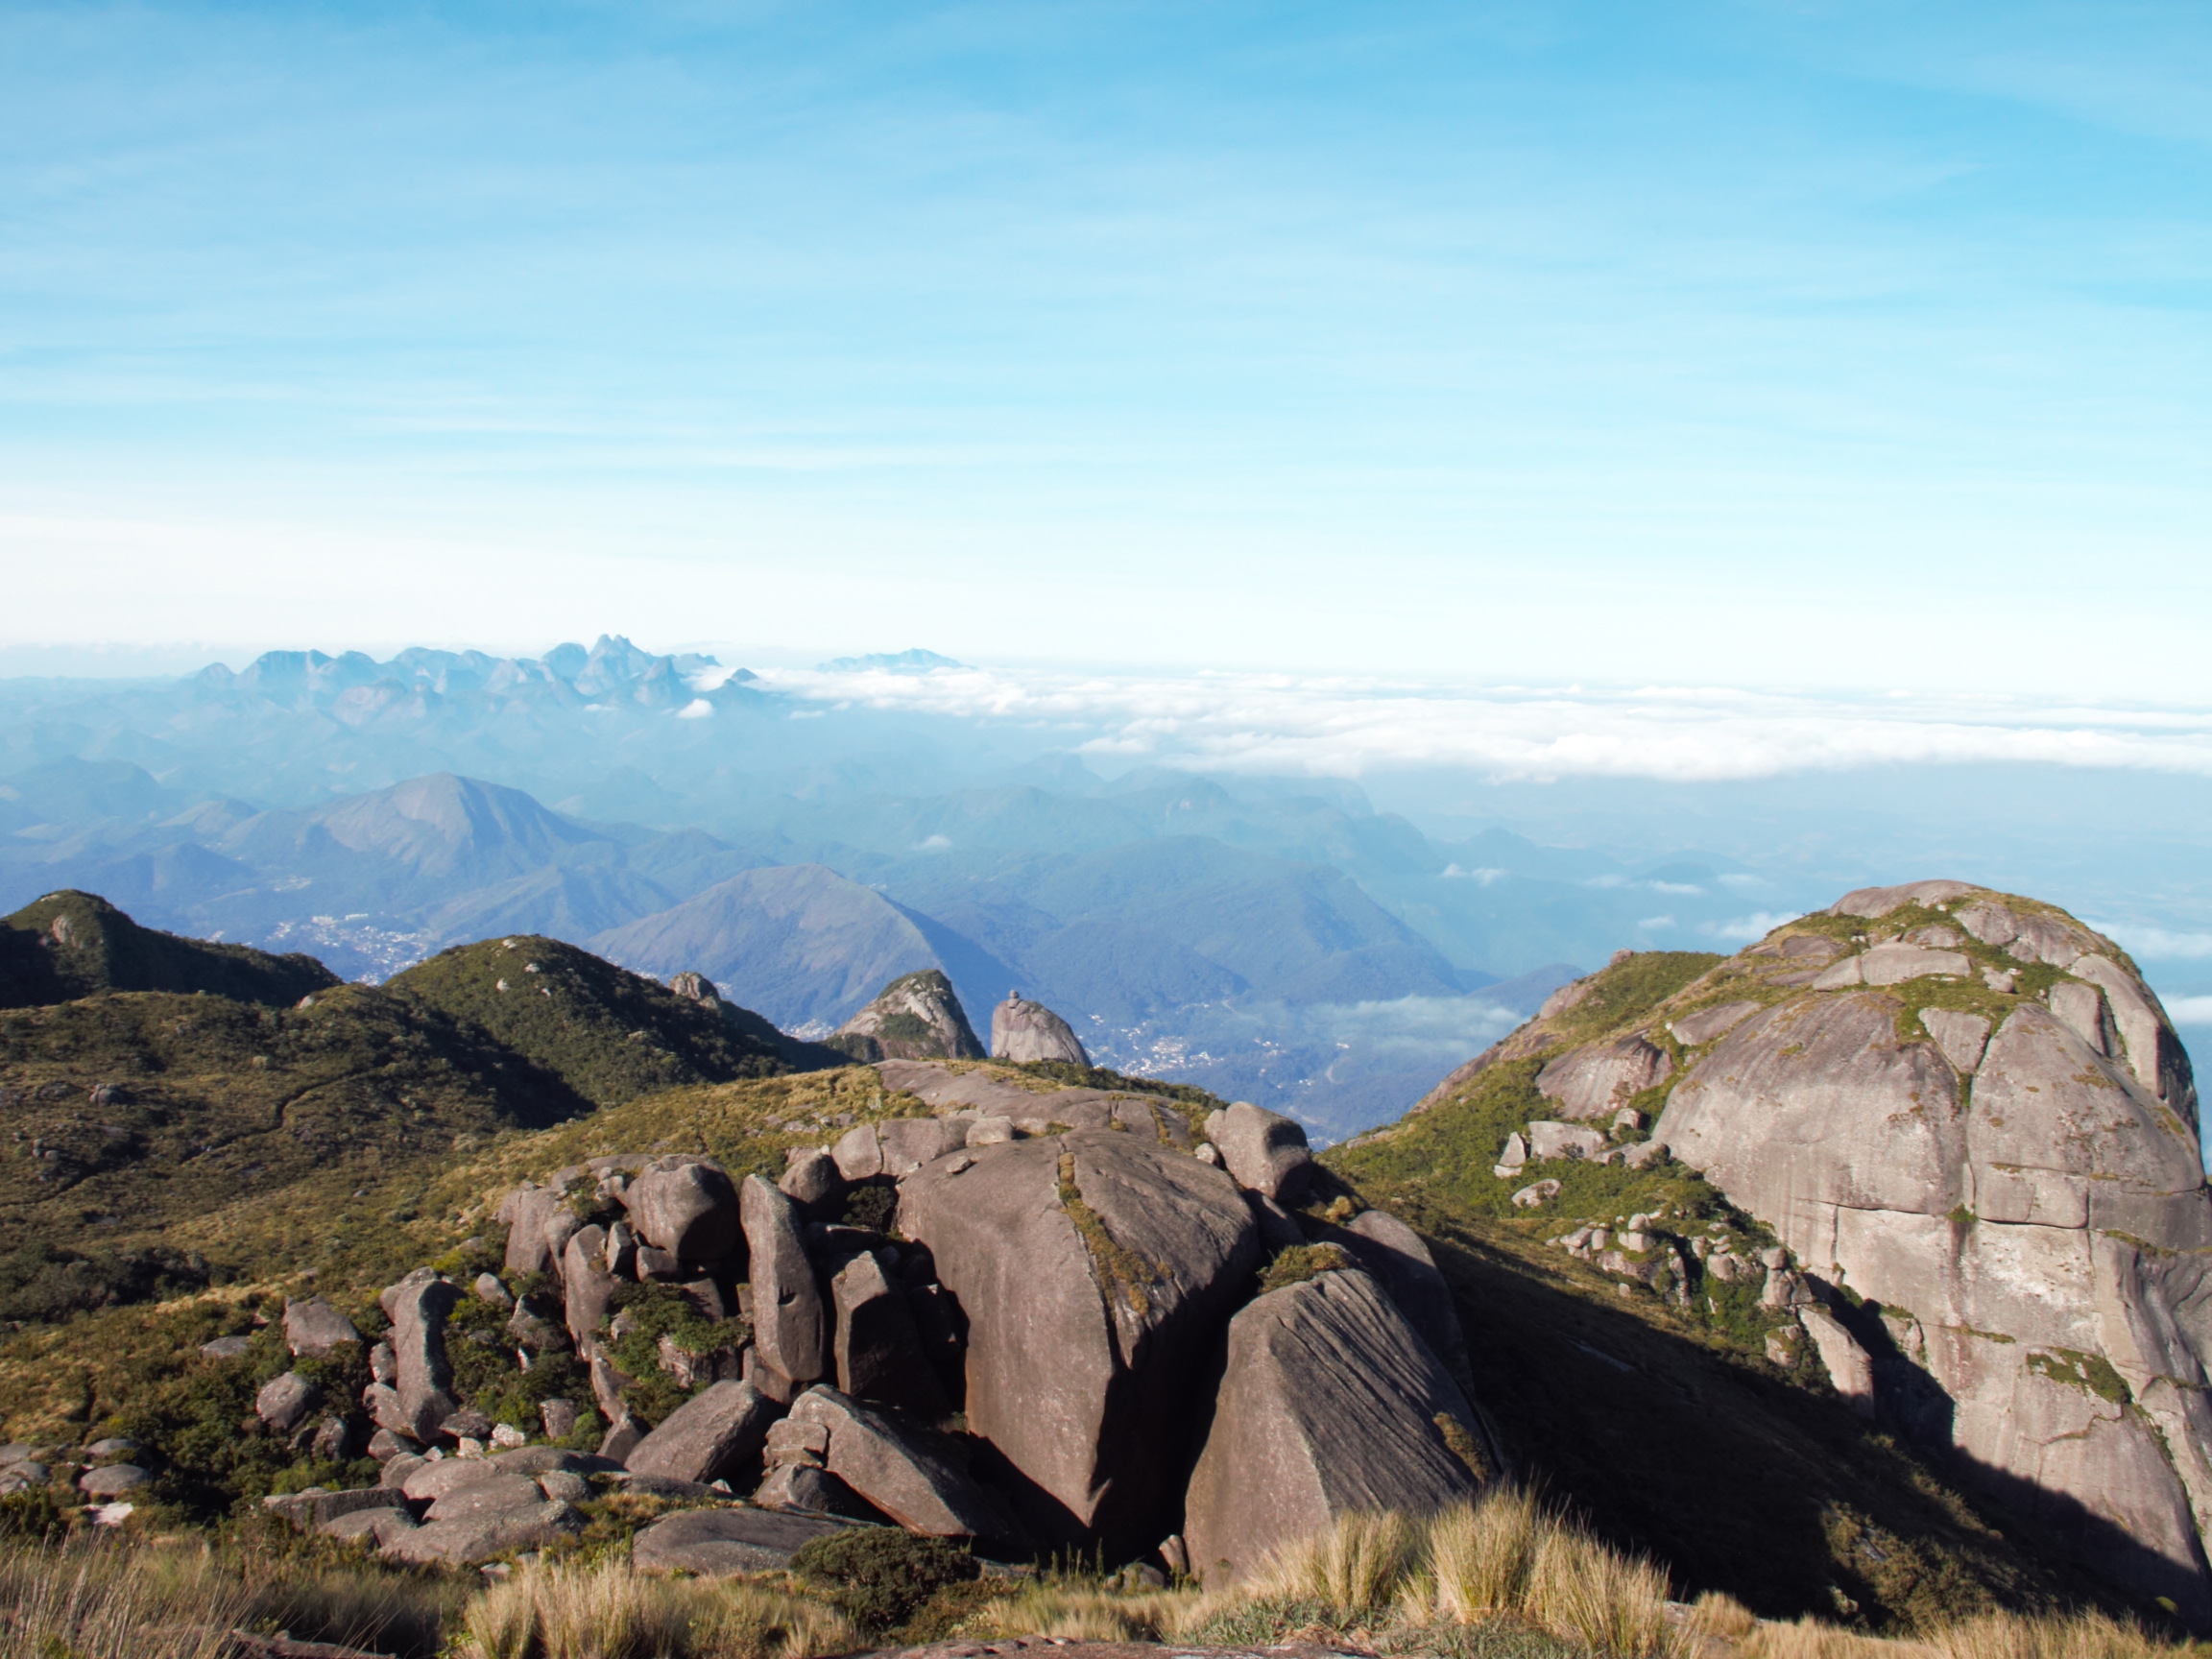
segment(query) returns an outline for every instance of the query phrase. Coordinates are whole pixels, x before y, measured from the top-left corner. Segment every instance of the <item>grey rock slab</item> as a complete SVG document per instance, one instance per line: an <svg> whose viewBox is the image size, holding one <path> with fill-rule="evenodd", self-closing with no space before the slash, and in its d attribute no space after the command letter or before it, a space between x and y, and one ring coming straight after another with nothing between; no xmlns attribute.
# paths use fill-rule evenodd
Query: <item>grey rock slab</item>
<svg viewBox="0 0 2212 1659"><path fill-rule="evenodd" d="M995 1007L991 1018L991 1057L1016 1063L1059 1062L1087 1067L1091 1064L1087 1051L1067 1022L1042 1004L1013 995Z"/></svg>
<svg viewBox="0 0 2212 1659"><path fill-rule="evenodd" d="M216 1338L201 1346L199 1351L204 1358L213 1360L234 1358L248 1352L252 1344L252 1338L244 1335L235 1335Z"/></svg>
<svg viewBox="0 0 2212 1659"><path fill-rule="evenodd" d="M270 1381L259 1389L255 1398L255 1413L262 1421L281 1432L288 1432L299 1425L321 1401L322 1391L318 1385L297 1372L287 1372Z"/></svg>
<svg viewBox="0 0 2212 1659"><path fill-rule="evenodd" d="M2142 983L2108 957L2092 953L2077 958L2067 972L2103 989L2131 1070L2144 1089L2174 1105L2183 1116L2195 1118L2195 1092L2188 1058L2161 1007Z"/></svg>
<svg viewBox="0 0 2212 1659"><path fill-rule="evenodd" d="M427 1458L415 1453L403 1452L393 1455L384 1461L380 1472L379 1486L403 1491L405 1482L422 1468L431 1466Z"/></svg>
<svg viewBox="0 0 2212 1659"><path fill-rule="evenodd" d="M1762 1004L1752 1000L1735 1000L1698 1011L1670 1022L1669 1029L1676 1039L1686 1046L1699 1046L1718 1038L1759 1010Z"/></svg>
<svg viewBox="0 0 2212 1659"><path fill-rule="evenodd" d="M625 1409L616 1414L601 1441L597 1455L613 1462L626 1465L626 1459L646 1437L649 1431L642 1421Z"/></svg>
<svg viewBox="0 0 2212 1659"><path fill-rule="evenodd" d="M787 1167L778 1183L779 1188L798 1204L808 1209L833 1200L842 1193L845 1182L833 1158L822 1148L796 1149L787 1155Z"/></svg>
<svg viewBox="0 0 2212 1659"><path fill-rule="evenodd" d="M1986 1046L1990 1023L1985 1017L1964 1012L1929 1007L1921 1011L1920 1022L1935 1040L1940 1052L1962 1074L1972 1074L1979 1069Z"/></svg>
<svg viewBox="0 0 2212 1659"><path fill-rule="evenodd" d="M1206 1126L1207 1138L1222 1155L1226 1168L1238 1184L1287 1206L1303 1202L1311 1180L1311 1155L1305 1129L1293 1120L1246 1102L1237 1102L1209 1116Z"/></svg>
<svg viewBox="0 0 2212 1659"><path fill-rule="evenodd" d="M903 1289L892 1283L874 1254L854 1255L832 1277L830 1286L834 1310L833 1358L838 1389L854 1398L909 1410L921 1421L937 1421L950 1409L935 1372L926 1358Z"/></svg>
<svg viewBox="0 0 2212 1659"><path fill-rule="evenodd" d="M1864 985L1883 986L1903 983L1915 978L1937 975L1966 976L1972 970L1972 962L1962 953L1898 943L1873 946L1857 958Z"/></svg>
<svg viewBox="0 0 2212 1659"><path fill-rule="evenodd" d="M781 1408L747 1382L725 1381L714 1383L684 1404L632 1450L622 1461L631 1472L706 1483L734 1476L758 1455L769 1426Z"/></svg>
<svg viewBox="0 0 2212 1659"><path fill-rule="evenodd" d="M492 1306L504 1310L513 1308L514 1300L498 1277L489 1272L479 1273L471 1287L478 1300Z"/></svg>
<svg viewBox="0 0 2212 1659"><path fill-rule="evenodd" d="M535 1477L553 1472L565 1472L583 1475L618 1472L622 1467L620 1463L603 1456L550 1447L535 1446L517 1449L493 1455L488 1461L502 1472Z"/></svg>
<svg viewBox="0 0 2212 1659"><path fill-rule="evenodd" d="M1217 1388L1212 1422L1186 1496L1184 1529L1192 1568L1214 1582L1246 1576L1273 1550L1321 1530L1346 1510L1397 1510L1419 1516L1472 1498L1503 1468L1465 1395L1409 1323L1365 1272L1330 1272L1261 1296L1230 1321L1226 1368Z"/></svg>
<svg viewBox="0 0 2212 1659"><path fill-rule="evenodd" d="M2104 998L2096 986L2076 981L2061 981L2050 987L2049 1005L2052 1013L2090 1048L2100 1055L2110 1055L2114 1049L2106 1026Z"/></svg>
<svg viewBox="0 0 2212 1659"><path fill-rule="evenodd" d="M805 1383L827 1374L830 1330L814 1270L806 1251L801 1221L791 1198L755 1174L746 1178L740 1190L740 1208L750 1262L754 1345L763 1362L781 1375Z"/></svg>
<svg viewBox="0 0 2212 1659"><path fill-rule="evenodd" d="M389 1339L396 1355L399 1423L378 1421L380 1425L427 1442L459 1404L452 1394L452 1375L445 1349L445 1322L459 1294L452 1285L426 1270L411 1275L382 1294L383 1310L394 1321Z"/></svg>
<svg viewBox="0 0 2212 1659"><path fill-rule="evenodd" d="M638 1572L685 1571L707 1578L781 1570L803 1545L818 1537L847 1529L843 1522L786 1514L768 1509L736 1507L694 1510L662 1517L638 1532L632 1542L632 1562Z"/></svg>
<svg viewBox="0 0 2212 1659"><path fill-rule="evenodd" d="M720 1263L736 1253L740 1242L739 1199L727 1174L719 1166L701 1161L687 1161L646 1169L636 1177L627 1191L629 1223L644 1242L692 1263Z"/></svg>
<svg viewBox="0 0 2212 1659"><path fill-rule="evenodd" d="M403 1508L361 1509L335 1517L316 1528L322 1535L348 1542L379 1548L405 1533L418 1530L420 1524L413 1515Z"/></svg>
<svg viewBox="0 0 2212 1659"><path fill-rule="evenodd" d="M2003 1178L2044 1170L2108 1204L2132 1196L2179 1195L2193 1199L2202 1186L2200 1156L2192 1124L2142 1088L2132 1071L2097 1051L2061 1019L2032 1002L2023 1002L1992 1035L1976 1077L1970 1148L1976 1171L1976 1214L2002 1220L2036 1217L1995 1214L1986 1195L2006 1184ZM2157 1244L2180 1248L2174 1238L2124 1228Z"/></svg>
<svg viewBox="0 0 2212 1659"><path fill-rule="evenodd" d="M423 1518L430 1522L536 1508L547 1499L534 1479L494 1470L483 1478L457 1485L433 1501Z"/></svg>
<svg viewBox="0 0 2212 1659"><path fill-rule="evenodd" d="M1835 996L1807 996L1776 1005L1738 1026L1703 1056L1674 1087L1654 1132L1682 1163L1698 1169L1737 1202L1775 1227L1802 1257L1836 1205L1945 1215L1962 1202L1965 1130L1955 1074L1930 1043L1899 1041L1892 998L1863 992Z"/></svg>
<svg viewBox="0 0 2212 1659"><path fill-rule="evenodd" d="M1819 1356L1835 1389L1861 1415L1872 1418L1877 1407L1871 1357L1829 1310L1816 1304L1798 1309L1798 1319Z"/></svg>
<svg viewBox="0 0 2212 1659"><path fill-rule="evenodd" d="M496 1511L431 1522L412 1530L397 1533L380 1547L379 1553L384 1558L413 1564L473 1564L513 1551L539 1548L583 1529L586 1518L570 1504L548 1501L527 1508Z"/></svg>
<svg viewBox="0 0 2212 1659"><path fill-rule="evenodd" d="M1551 1019L1570 1011L1587 998L1593 988L1586 979L1570 983L1551 992L1544 1000L1538 1010L1538 1019Z"/></svg>
<svg viewBox="0 0 2212 1659"><path fill-rule="evenodd" d="M352 1323L322 1297L286 1301L282 1320L286 1343L294 1357L327 1358L341 1343L360 1343L362 1337Z"/></svg>
<svg viewBox="0 0 2212 1659"><path fill-rule="evenodd" d="M1305 1236L1297 1221L1281 1206L1262 1193L1246 1190L1244 1196L1253 1216L1262 1251L1270 1257L1284 1249L1306 1243Z"/></svg>
<svg viewBox="0 0 2212 1659"><path fill-rule="evenodd" d="M483 1482L518 1479L517 1475L486 1458L445 1457L434 1461L426 1460L407 1475L400 1488L410 1500L427 1503L439 1500L467 1486Z"/></svg>
<svg viewBox="0 0 2212 1659"><path fill-rule="evenodd" d="M564 1250L562 1268L565 1326L573 1341L581 1346L601 1327L617 1282L603 1262L607 1232L596 1224L583 1228L569 1238Z"/></svg>
<svg viewBox="0 0 2212 1659"><path fill-rule="evenodd" d="M882 1520L881 1512L876 1510L834 1475L822 1468L800 1464L785 1464L773 1468L750 1500L759 1507L870 1520Z"/></svg>
<svg viewBox="0 0 2212 1659"><path fill-rule="evenodd" d="M849 1129L830 1148L830 1156L841 1177L849 1182L865 1181L883 1174L882 1153L877 1123L862 1122Z"/></svg>
<svg viewBox="0 0 2212 1659"><path fill-rule="evenodd" d="M563 1470L547 1472L537 1477L536 1483L546 1499L577 1503L588 1501L592 1496L592 1489L589 1480L582 1475Z"/></svg>
<svg viewBox="0 0 2212 1659"><path fill-rule="evenodd" d="M818 1426L829 1431L824 1466L859 1497L908 1530L933 1536L1007 1539L1018 1530L1002 1502L980 1485L930 1441L835 1390L819 1385L804 1393L792 1406L792 1417L803 1425Z"/></svg>
<svg viewBox="0 0 2212 1659"><path fill-rule="evenodd" d="M1828 909L1830 914L1878 920L1908 904L1933 905L1946 902L1978 891L1972 884L1947 879L1928 879L1894 886L1859 889L1845 895Z"/></svg>
<svg viewBox="0 0 2212 1659"><path fill-rule="evenodd" d="M957 1150L964 1144L967 1124L962 1121L929 1118L890 1119L877 1125L881 1147L882 1172L898 1180L904 1177L920 1166Z"/></svg>
<svg viewBox="0 0 2212 1659"><path fill-rule="evenodd" d="M324 1492L275 1495L262 1499L266 1509L302 1532L313 1530L344 1516L370 1511L389 1511L405 1503L404 1495L396 1489L380 1486Z"/></svg>
<svg viewBox="0 0 2212 1659"><path fill-rule="evenodd" d="M1548 1063L1535 1079L1538 1091L1557 1103L1563 1114L1572 1120L1607 1117L1635 1094L1661 1082L1672 1072L1672 1062L1663 1050L1637 1035L1612 1042L1584 1046Z"/></svg>
<svg viewBox="0 0 2212 1659"><path fill-rule="evenodd" d="M143 1488L151 1482L151 1476L145 1469L132 1464L114 1464L85 1472L77 1481L78 1489L90 1498L113 1499Z"/></svg>
<svg viewBox="0 0 2212 1659"><path fill-rule="evenodd" d="M1172 1520L1174 1454L1187 1443L1190 1400L1224 1319L1246 1290L1260 1259L1256 1225L1237 1185L1225 1172L1130 1132L1086 1131L976 1148L972 1167L953 1173L957 1159L926 1166L903 1184L902 1229L930 1251L938 1279L966 1316L965 1409L971 1431L989 1440L1036 1489L1023 1517L1053 1544L1103 1536L1108 1549L1148 1550Z"/></svg>
<svg viewBox="0 0 2212 1659"><path fill-rule="evenodd" d="M1536 1120L1528 1125L1528 1146L1533 1159L1540 1162L1560 1159L1594 1159L1609 1146L1608 1137L1602 1130L1557 1120Z"/></svg>
<svg viewBox="0 0 2212 1659"><path fill-rule="evenodd" d="M582 1224L558 1188L526 1188L511 1195L513 1205L503 1204L501 1209L511 1215L504 1258L504 1271L510 1276L558 1272L559 1258L567 1238Z"/></svg>

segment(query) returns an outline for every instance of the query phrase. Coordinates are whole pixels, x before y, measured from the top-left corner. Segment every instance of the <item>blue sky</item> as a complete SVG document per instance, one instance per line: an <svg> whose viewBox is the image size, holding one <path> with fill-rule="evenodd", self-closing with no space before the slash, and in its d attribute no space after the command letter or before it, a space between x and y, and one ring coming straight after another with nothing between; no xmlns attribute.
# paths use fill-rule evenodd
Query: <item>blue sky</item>
<svg viewBox="0 0 2212 1659"><path fill-rule="evenodd" d="M2200 6L1150 6L60 7L0 8L0 561L9 570L0 646L83 642L372 645L432 639L533 649L573 634L847 650L926 644L965 658L1595 681L1957 689L2211 704L2212 12Z"/></svg>

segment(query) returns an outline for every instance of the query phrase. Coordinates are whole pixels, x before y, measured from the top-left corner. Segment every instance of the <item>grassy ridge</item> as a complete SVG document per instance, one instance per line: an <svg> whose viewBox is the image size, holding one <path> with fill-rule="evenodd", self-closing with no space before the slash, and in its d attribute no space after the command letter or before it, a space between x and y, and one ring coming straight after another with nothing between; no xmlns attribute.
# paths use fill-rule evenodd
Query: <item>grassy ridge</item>
<svg viewBox="0 0 2212 1659"><path fill-rule="evenodd" d="M284 1006L340 982L320 961L301 953L275 955L246 947L190 939L140 926L125 913L93 895L66 889L45 896L0 921L0 1007L20 1007L65 1000L104 991L204 992L244 1001Z"/></svg>

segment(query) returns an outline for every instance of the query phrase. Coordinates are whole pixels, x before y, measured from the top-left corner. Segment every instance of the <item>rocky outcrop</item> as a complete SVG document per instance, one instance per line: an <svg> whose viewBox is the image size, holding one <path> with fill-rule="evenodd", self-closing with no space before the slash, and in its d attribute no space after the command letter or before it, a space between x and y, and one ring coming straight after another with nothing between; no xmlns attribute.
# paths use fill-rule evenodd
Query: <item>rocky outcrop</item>
<svg viewBox="0 0 2212 1659"><path fill-rule="evenodd" d="M1781 998L1734 1025L1679 1081L1653 1134L1746 1211L1770 1224L1813 1281L1842 1286L1912 1339L1893 1368L1862 1371L1844 1306L1799 1312L1839 1390L1881 1407L1886 1376L1936 1385L1950 1404L1936 1415L1948 1446L2125 1585L2170 1599L2198 1627L2212 1626L2212 1588L2200 1541L2212 1531L2212 1202L2202 1178L2194 1085L2182 1048L2152 995L2106 940L2050 907L1945 880L1847 894L1829 913L1868 925L1847 943L1823 936L1831 959L1815 977L1773 976ZM1797 935L1756 946L1746 960L1805 959ZM2023 965L2061 971L2044 998L2018 990Z"/></svg>
<svg viewBox="0 0 2212 1659"><path fill-rule="evenodd" d="M826 1043L863 1063L891 1059L981 1059L986 1058L947 975L934 969L904 975L892 981L878 996L832 1033Z"/></svg>
<svg viewBox="0 0 2212 1659"><path fill-rule="evenodd" d="M1091 1063L1086 1050L1066 1021L1041 1004L1022 998L1018 994L1012 994L993 1010L991 1024L991 1057L1015 1063L1064 1062L1088 1068Z"/></svg>
<svg viewBox="0 0 2212 1659"><path fill-rule="evenodd" d="M1673 1070L1671 1058L1642 1036L1629 1036L1609 1044L1586 1046L1546 1065L1535 1079L1538 1091L1558 1103L1560 1111L1569 1120L1609 1117L1636 1094L1664 1080Z"/></svg>
<svg viewBox="0 0 2212 1659"><path fill-rule="evenodd" d="M284 1306L283 1326L288 1350L296 1357L326 1358L341 1343L360 1343L360 1334L351 1322L320 1296L300 1300L288 1300Z"/></svg>
<svg viewBox="0 0 2212 1659"><path fill-rule="evenodd" d="M1193 1570L1214 1583L1244 1576L1275 1548L1321 1529L1347 1510L1393 1509L1422 1515L1472 1497L1502 1471L1498 1456L1458 1385L1374 1281L1361 1271L1329 1271L1260 1297L1230 1322L1227 1361L1216 1391L1212 1421L1186 1497L1184 1533Z"/></svg>
<svg viewBox="0 0 2212 1659"><path fill-rule="evenodd" d="M1218 1328L1258 1264L1256 1225L1235 1184L1221 1171L1130 1133L1086 1131L983 1147L926 1166L904 1182L900 1210L902 1229L931 1251L938 1276L967 1318L966 1409L970 1429L987 1438L1024 1479L1024 1520L1052 1542L1103 1536L1110 1551L1149 1548L1168 1528L1177 1471L1189 1441L1189 1397Z"/></svg>

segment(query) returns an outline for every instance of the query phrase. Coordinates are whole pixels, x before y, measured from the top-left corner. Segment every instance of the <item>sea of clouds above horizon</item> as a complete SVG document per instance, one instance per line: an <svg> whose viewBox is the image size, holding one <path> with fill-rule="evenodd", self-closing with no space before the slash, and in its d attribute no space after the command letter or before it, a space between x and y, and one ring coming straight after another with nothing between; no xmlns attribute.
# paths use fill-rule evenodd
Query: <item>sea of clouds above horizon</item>
<svg viewBox="0 0 2212 1659"><path fill-rule="evenodd" d="M1118 675L960 667L917 674L760 669L762 685L798 701L1066 731L1072 752L1106 762L1163 764L1234 773L1355 777L1373 772L1438 768L1475 772L1497 781L1543 781L1576 777L1717 782L1893 765L2053 764L2212 778L2212 709L1918 692L1858 693L1659 685L1621 688L1474 685L1268 672Z"/></svg>

